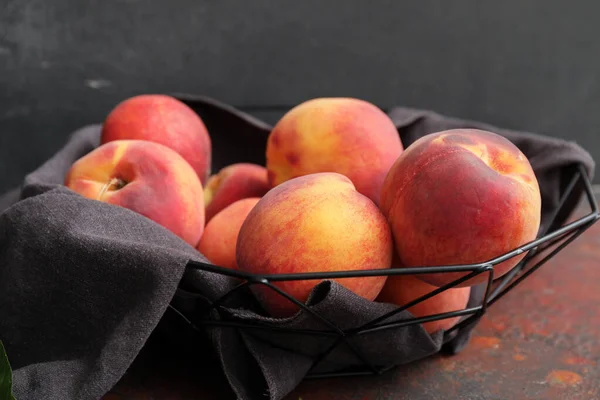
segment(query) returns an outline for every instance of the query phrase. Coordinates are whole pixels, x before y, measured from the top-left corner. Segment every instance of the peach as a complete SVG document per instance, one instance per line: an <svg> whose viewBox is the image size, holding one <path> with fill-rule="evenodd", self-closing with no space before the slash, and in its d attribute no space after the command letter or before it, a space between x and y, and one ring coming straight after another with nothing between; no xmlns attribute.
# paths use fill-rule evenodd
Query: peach
<svg viewBox="0 0 600 400"><path fill-rule="evenodd" d="M110 142L98 147L73 163L65 178L65 186L87 198L130 209L150 219L168 229L192 246L196 246L203 232L204 225L203 188L197 175L190 165L176 152L165 146L153 142L137 140L121 140Z"/></svg>
<svg viewBox="0 0 600 400"><path fill-rule="evenodd" d="M110 111L103 124L101 139L102 144L116 140L145 140L155 142L166 146L176 151L191 165L204 185L210 175L212 151L211 139L203 121L192 109L182 102L170 96L157 94L146 94L132 97L123 101Z"/></svg>
<svg viewBox="0 0 600 400"><path fill-rule="evenodd" d="M266 155L270 185L275 186L292 178L319 172L336 172L349 177L358 191L379 205L379 198L383 181L389 169L404 149L396 127L384 112L374 105L366 101L352 98L318 98L301 103L286 113L276 124L268 137Z"/></svg>
<svg viewBox="0 0 600 400"><path fill-rule="evenodd" d="M315 173L291 179L270 190L255 206L248 215L239 232L236 253L237 262L240 270L256 274L277 274L376 269L390 268L393 249L393 243L390 228L381 212L372 201L358 192L349 178L337 173ZM285 317L293 315L298 310L297 306L266 286L254 284L253 289L257 297L272 316ZM369 300L375 299L385 283L386 275L377 277L345 278L335 279L340 285ZM275 286L302 302L306 302L311 291L320 279L273 282Z"/></svg>
<svg viewBox="0 0 600 400"><path fill-rule="evenodd" d="M427 284L415 276L409 275L398 275L388 277L386 283L377 299L377 301L403 306L438 289L438 287ZM415 318L425 317L448 312L464 310L467 306L471 291L471 287L459 287L445 290L431 297L412 306L407 309ZM434 333L440 330L447 330L451 328L459 322L460 317L453 317L435 321L427 322L422 324L423 328L429 333Z"/></svg>
<svg viewBox="0 0 600 400"><path fill-rule="evenodd" d="M243 223L250 212L261 198L255 197L251 197L236 201L219 212L206 224L202 238L198 244L197 249L212 263L219 266L234 269L238 269L236 258L236 248L239 231Z"/></svg>
<svg viewBox="0 0 600 400"><path fill-rule="evenodd" d="M248 163L236 163L223 168L216 174L211 176L205 186L204 191L204 198L206 209L206 222L208 223L214 215L233 203L244 198L257 197L262 197L270 188L267 177L267 171L265 167L256 164Z"/></svg>
<svg viewBox="0 0 600 400"><path fill-rule="evenodd" d="M397 251L402 265L409 267L455 265L487 262L535 239L539 229L541 214L541 195L536 177L527 158L512 142L495 133L472 129L454 129L427 135L412 143L392 166L384 182L381 208L391 226ZM420 274L420 279L433 285L440 286L464 276L467 272ZM494 266L494 278L502 277L523 258L525 253ZM488 273L483 273L459 285L468 286L487 281Z"/></svg>

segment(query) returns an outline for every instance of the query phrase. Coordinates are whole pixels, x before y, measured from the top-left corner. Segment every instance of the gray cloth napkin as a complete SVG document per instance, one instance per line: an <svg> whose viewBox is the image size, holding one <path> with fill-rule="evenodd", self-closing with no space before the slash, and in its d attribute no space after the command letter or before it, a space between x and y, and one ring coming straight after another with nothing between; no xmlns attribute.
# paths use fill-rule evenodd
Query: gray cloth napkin
<svg viewBox="0 0 600 400"><path fill-rule="evenodd" d="M19 399L98 399L112 388L125 372L160 321L170 302L193 321L209 304L233 288L237 281L218 274L186 268L188 260L207 261L202 255L166 230L144 217L123 208L85 199L61 186L64 176L72 163L98 145L100 126L92 125L75 132L60 152L25 178L22 186L0 197L0 334L14 369L15 393ZM281 399L300 383L319 354L332 345L335 337L261 330L205 327L221 366L233 390L240 399ZM539 180L543 199L543 228L547 226L567 183L581 164L593 175L595 165L589 154L574 143L533 134L500 129L480 123L449 118L432 112L398 107L390 111L405 146L427 133L458 127L473 127L491 130L510 139L528 156ZM266 141L270 126L229 106L206 97L178 95L204 119L213 140L214 169L236 162L264 163ZM350 344L378 367L407 363L442 351L457 352L467 344L474 325L467 326L451 335L429 335L419 325L350 337ZM343 330L357 327L393 309L391 305L369 302L333 282L324 282L315 288L309 301L311 308ZM245 290L232 297L221 310L209 313L214 319L237 322L244 321L282 328L325 329L324 323L303 312L290 319L273 320L263 315L249 291ZM315 372L329 372L362 365L348 344L343 343L316 367ZM575 195L558 216L555 225L562 224L574 209L583 188L577 186ZM483 297L483 286L477 286L472 292L469 306L479 305ZM392 318L397 321L409 318L411 314L405 311ZM197 293L199 297L185 297L178 288ZM175 341L185 336L172 329L169 333Z"/></svg>

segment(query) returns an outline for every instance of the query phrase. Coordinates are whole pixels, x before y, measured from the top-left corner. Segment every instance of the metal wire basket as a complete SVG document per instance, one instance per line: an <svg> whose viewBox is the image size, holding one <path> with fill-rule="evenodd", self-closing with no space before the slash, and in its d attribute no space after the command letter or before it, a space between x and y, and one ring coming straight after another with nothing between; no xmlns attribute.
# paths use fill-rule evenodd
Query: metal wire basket
<svg viewBox="0 0 600 400"><path fill-rule="evenodd" d="M312 336L324 336L333 339L332 344L316 357L306 378L380 374L393 367L377 365L367 358L349 339L353 337L390 329L401 329L407 326L450 318L462 317L461 321L445 333L449 333L471 324L476 324L489 308L578 237L600 219L598 208L589 178L583 166L579 166L565 190L559 204L536 240L486 262L474 264L431 267L400 268L353 271L257 275L220 267L212 264L190 261L186 267L223 275L239 280L236 287L198 312L187 314L173 303L170 307L193 329L202 331L216 327L249 331L256 330L268 330ZM341 328L273 284L274 282L315 279L322 280L342 278L402 275L415 275L427 273L451 273L468 272L462 277L364 324L348 329ZM328 327L322 330L289 328L242 321L228 321L213 318L211 312L224 306L230 298L239 291L246 290L253 285L264 285L295 304ZM481 304L455 311L391 322L385 320L409 308L480 274L486 274L485 292ZM313 371L341 344L347 345L356 357L360 367L349 370L321 373ZM568 201L573 201L574 187L582 187L585 201L589 204L590 211L583 216L558 227L556 221ZM524 253L528 253L513 269L499 279L494 280L494 265ZM176 295L186 297L202 294L179 289Z"/></svg>

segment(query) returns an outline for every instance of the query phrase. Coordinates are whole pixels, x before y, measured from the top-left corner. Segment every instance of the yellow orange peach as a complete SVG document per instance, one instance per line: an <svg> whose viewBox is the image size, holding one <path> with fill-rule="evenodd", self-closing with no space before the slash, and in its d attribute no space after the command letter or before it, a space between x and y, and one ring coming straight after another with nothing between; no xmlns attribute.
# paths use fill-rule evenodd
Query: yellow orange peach
<svg viewBox="0 0 600 400"><path fill-rule="evenodd" d="M220 211L207 223L200 241L197 248L209 261L218 266L234 269L238 269L236 258L236 248L239 231L248 214L258 202L261 199L257 197L251 197L236 201Z"/></svg>
<svg viewBox="0 0 600 400"><path fill-rule="evenodd" d="M358 191L372 200L378 205L382 183L390 167L402 152L403 148L397 129L392 121L381 109L366 101L353 98L318 98L301 103L286 113L273 128L268 138L266 154L266 165L269 172L269 181L273 187L292 178L319 172L336 172L349 177Z"/></svg>
<svg viewBox="0 0 600 400"><path fill-rule="evenodd" d="M273 188L256 204L243 223L239 233L236 254L239 269L259 275L308 272L377 269L385 269L390 267L393 248L392 238L389 226L378 208L370 199L356 191L350 179L338 173L315 173L291 179ZM254 284L253 288L259 300L273 316L281 317L293 315L299 308L267 287ZM387 278L383 277L340 278L334 280L358 295L370 300L376 299ZM305 302L314 286L322 281L320 279L275 282L275 286L283 290L301 302Z"/></svg>
<svg viewBox="0 0 600 400"><path fill-rule="evenodd" d="M210 175L212 151L211 142L206 126L200 117L186 104L171 96L159 94L144 94L129 98L116 105L107 116L103 124L101 139L102 144L115 140L145 140L155 142L166 146L176 151L189 163L196 172L204 185Z"/></svg>
<svg viewBox="0 0 600 400"><path fill-rule="evenodd" d="M223 168L217 173L210 177L204 189L204 198L206 209L206 224L210 221L212 217L226 207L239 200L252 197L262 197L270 188L267 177L267 171L265 167L256 164L248 163L236 163Z"/></svg>
<svg viewBox="0 0 600 400"><path fill-rule="evenodd" d="M377 300L379 301L393 304L403 306L438 289L438 287L428 284L415 276L407 275L389 276ZM407 309L415 318L427 317L432 315L464 310L467 306L471 291L471 287L459 287L457 288L447 289L423 301L418 302ZM423 323L422 326L429 333L434 333L440 330L447 330L451 328L459 322L460 317L452 317Z"/></svg>
<svg viewBox="0 0 600 400"><path fill-rule="evenodd" d="M65 178L65 186L87 198L130 209L150 219L168 229L192 246L196 246L203 232L204 222L203 188L197 175L188 162L173 150L157 143L139 140L121 140L110 142L100 146L78 160L72 165Z"/></svg>
<svg viewBox="0 0 600 400"><path fill-rule="evenodd" d="M512 142L495 133L472 129L456 129L425 135L409 146L392 166L382 187L381 208L391 226L400 262L406 267L455 265L481 263L489 261L535 239L539 229L541 214L541 197L537 179L527 158ZM440 286L464 276L468 272L454 272L417 275L429 284ZM521 254L495 266L493 275L497 278L507 273L525 254ZM467 286L487 281L487 274L481 274L460 285Z"/></svg>

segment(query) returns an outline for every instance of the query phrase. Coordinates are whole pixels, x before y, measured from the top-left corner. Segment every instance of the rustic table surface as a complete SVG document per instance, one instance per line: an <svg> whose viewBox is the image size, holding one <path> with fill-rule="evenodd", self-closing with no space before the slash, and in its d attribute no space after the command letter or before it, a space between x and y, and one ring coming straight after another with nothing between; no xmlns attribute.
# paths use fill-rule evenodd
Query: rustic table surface
<svg viewBox="0 0 600 400"><path fill-rule="evenodd" d="M555 257L490 308L475 330L471 342L460 354L451 356L436 356L407 366L399 367L381 376L304 381L286 400L367 399L371 400L500 399L523 400L555 399L582 400L600 399L600 223L597 223ZM194 361L184 356L186 351L162 344L159 339L152 339L138 357L126 375L103 400L158 399L162 400L213 399L225 400L235 398L210 351L199 352Z"/></svg>

